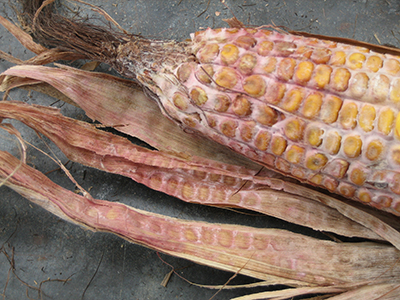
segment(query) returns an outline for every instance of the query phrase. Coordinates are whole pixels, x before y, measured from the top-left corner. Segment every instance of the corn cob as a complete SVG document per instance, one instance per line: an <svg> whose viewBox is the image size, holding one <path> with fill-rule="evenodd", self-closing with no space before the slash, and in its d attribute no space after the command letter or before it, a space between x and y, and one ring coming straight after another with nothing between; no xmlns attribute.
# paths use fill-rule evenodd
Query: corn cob
<svg viewBox="0 0 400 300"><path fill-rule="evenodd" d="M110 64L122 74L138 80L158 103L166 115L182 126L186 131L200 133L271 169L301 181L395 214L400 216L400 113L400 61L398 57L388 54L376 53L366 48L325 40L293 35L260 28L231 28L209 29L191 34L191 41L179 42L154 41L134 36L113 36L104 30L104 41L87 41L86 37L91 31L99 40L99 29L82 24L78 25L64 21L61 30L73 26L74 33L82 29L84 39L58 33L49 27L36 26L36 36L45 44L72 49Z"/></svg>

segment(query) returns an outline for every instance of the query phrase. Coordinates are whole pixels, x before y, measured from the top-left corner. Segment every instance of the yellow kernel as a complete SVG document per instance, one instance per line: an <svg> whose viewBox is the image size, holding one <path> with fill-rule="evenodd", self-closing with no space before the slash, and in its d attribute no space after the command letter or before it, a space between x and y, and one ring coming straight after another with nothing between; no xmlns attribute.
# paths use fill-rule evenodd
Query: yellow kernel
<svg viewBox="0 0 400 300"><path fill-rule="evenodd" d="M389 97L392 102L398 104L400 101L400 79L396 78L397 79L393 79L392 83Z"/></svg>
<svg viewBox="0 0 400 300"><path fill-rule="evenodd" d="M294 75L294 80L300 84L305 85L311 78L312 72L313 74L314 67L313 63L308 61L303 61L299 63Z"/></svg>
<svg viewBox="0 0 400 300"><path fill-rule="evenodd" d="M355 74L350 84L350 92L353 97L357 98L361 98L366 92L368 88L369 81L369 77L364 73L359 73Z"/></svg>
<svg viewBox="0 0 400 300"><path fill-rule="evenodd" d="M278 82L274 84L268 86L268 89L266 95L265 100L270 103L275 104L279 103L282 99L286 91L286 85Z"/></svg>
<svg viewBox="0 0 400 300"><path fill-rule="evenodd" d="M292 58L284 58L279 64L277 72L278 76L281 80L287 81L292 78L296 64L296 61Z"/></svg>
<svg viewBox="0 0 400 300"><path fill-rule="evenodd" d="M333 89L339 92L342 92L347 90L349 81L351 74L347 69L343 68L337 68L332 74L331 82L332 86Z"/></svg>
<svg viewBox="0 0 400 300"><path fill-rule="evenodd" d="M353 102L346 102L341 109L339 117L339 121L343 128L346 129L354 129L356 125L356 119L358 111L357 105Z"/></svg>
<svg viewBox="0 0 400 300"><path fill-rule="evenodd" d="M335 66L339 66L344 64L346 60L346 54L342 51L336 51L338 52L333 52L335 53L331 56L331 60L330 64Z"/></svg>
<svg viewBox="0 0 400 300"><path fill-rule="evenodd" d="M365 183L367 176L367 174L365 170L361 168L356 168L358 167L354 168L349 172L349 177L350 181L357 185L361 186Z"/></svg>
<svg viewBox="0 0 400 300"><path fill-rule="evenodd" d="M191 91L190 94L191 98L195 103L195 104L200 106L206 103L208 99L208 97L206 93L202 88L198 87L194 87Z"/></svg>
<svg viewBox="0 0 400 300"><path fill-rule="evenodd" d="M324 169L324 172L339 179L343 178L345 176L349 166L349 163L346 161L342 159L334 159L328 163Z"/></svg>
<svg viewBox="0 0 400 300"><path fill-rule="evenodd" d="M320 114L320 117L322 121L328 124L330 124L336 121L338 116L339 111L342 105L342 100L339 98L335 96L327 96L322 106Z"/></svg>
<svg viewBox="0 0 400 300"><path fill-rule="evenodd" d="M240 47L241 47L247 50L253 47L257 44L257 40L251 36L243 35L244 36L240 36L233 42Z"/></svg>
<svg viewBox="0 0 400 300"><path fill-rule="evenodd" d="M319 112L321 108L322 102L322 95L319 93L313 93L306 97L302 109L302 113L305 117L310 118L314 118Z"/></svg>
<svg viewBox="0 0 400 300"><path fill-rule="evenodd" d="M329 131L324 139L323 145L326 150L328 154L334 155L337 154L340 148L341 144L341 137L339 133L335 131Z"/></svg>
<svg viewBox="0 0 400 300"><path fill-rule="evenodd" d="M400 114L399 112L396 118L395 127L394 134L397 139L400 139Z"/></svg>
<svg viewBox="0 0 400 300"><path fill-rule="evenodd" d="M368 203L372 201L372 198L370 192L366 189L360 189L358 192L357 197L361 202Z"/></svg>
<svg viewBox="0 0 400 300"><path fill-rule="evenodd" d="M251 104L249 100L244 96L240 95L238 96L237 96L233 102L232 107L233 112L237 115L242 117L250 115L252 110L251 109Z"/></svg>
<svg viewBox="0 0 400 300"><path fill-rule="evenodd" d="M219 52L219 45L216 43L211 43L213 44L209 44L205 45L202 49L201 48L197 54L198 58L201 63L210 63L214 61L214 60L217 56Z"/></svg>
<svg viewBox="0 0 400 300"><path fill-rule="evenodd" d="M258 133L254 141L254 145L260 150L263 151L267 150L268 147L271 139L271 134L267 131L262 131Z"/></svg>
<svg viewBox="0 0 400 300"><path fill-rule="evenodd" d="M224 94L217 94L215 98L215 104L214 109L219 112L226 112L229 107L231 103L230 97Z"/></svg>
<svg viewBox="0 0 400 300"><path fill-rule="evenodd" d="M385 59L384 67L388 73L390 73L392 75L396 75L400 70L400 62L396 59L387 59L386 61Z"/></svg>
<svg viewBox="0 0 400 300"><path fill-rule="evenodd" d="M273 136L271 143L271 152L276 155L283 155L281 154L285 151L287 144L287 140L280 136Z"/></svg>
<svg viewBox="0 0 400 300"><path fill-rule="evenodd" d="M331 50L323 48L315 48L311 56L312 61L316 63L317 64L324 64L328 62L330 60L332 52Z"/></svg>
<svg viewBox="0 0 400 300"><path fill-rule="evenodd" d="M318 88L321 89L323 89L330 81L331 74L332 72L332 68L326 65L317 65L315 69L313 80Z"/></svg>
<svg viewBox="0 0 400 300"><path fill-rule="evenodd" d="M266 88L266 84L262 76L258 75L251 75L244 80L243 87L244 91L251 96L257 98L265 94Z"/></svg>
<svg viewBox="0 0 400 300"><path fill-rule="evenodd" d="M257 58L254 55L250 54L245 54L239 59L238 68L242 74L250 74L255 66L257 62Z"/></svg>
<svg viewBox="0 0 400 300"><path fill-rule="evenodd" d="M224 45L221 51L220 58L221 56L221 61L226 65L231 65L235 63L239 57L239 51L238 47L232 44L227 44L225 45Z"/></svg>
<svg viewBox="0 0 400 300"><path fill-rule="evenodd" d="M315 171L319 170L323 167L325 166L328 161L328 159L324 154L320 153L316 153L306 158L305 166L309 169Z"/></svg>
<svg viewBox="0 0 400 300"><path fill-rule="evenodd" d="M294 141L299 141L303 136L304 126L304 122L297 118L292 118L287 121L284 128L284 132L286 136L290 139Z"/></svg>
<svg viewBox="0 0 400 300"><path fill-rule="evenodd" d="M371 93L374 98L376 102L382 102L386 100L389 94L390 83L390 79L387 76L380 74L371 80Z"/></svg>
<svg viewBox="0 0 400 300"><path fill-rule="evenodd" d="M235 137L236 132L237 124L236 122L232 120L229 120L222 123L221 122L220 129L221 131L225 136L230 137Z"/></svg>
<svg viewBox="0 0 400 300"><path fill-rule="evenodd" d="M283 41L279 41L275 42L275 51L277 51L278 52L280 56L288 56L292 54L293 54L297 47L294 43Z"/></svg>
<svg viewBox="0 0 400 300"><path fill-rule="evenodd" d="M196 73L196 77L201 83L206 84L206 85L211 83L212 82L212 78L214 74L214 70L211 64L206 64L204 65L199 66L199 68Z"/></svg>
<svg viewBox="0 0 400 300"><path fill-rule="evenodd" d="M367 104L361 108L359 115L359 119L358 122L361 128L366 132L372 131L374 127L374 121L376 116L376 112L374 106Z"/></svg>
<svg viewBox="0 0 400 300"><path fill-rule="evenodd" d="M227 28L226 31L227 33L234 34L238 32L239 32L239 28Z"/></svg>
<svg viewBox="0 0 400 300"><path fill-rule="evenodd" d="M286 154L286 160L290 162L291 163L296 164L300 163L303 157L305 149L301 147L296 145L292 145L287 149Z"/></svg>
<svg viewBox="0 0 400 300"><path fill-rule="evenodd" d="M257 53L262 56L267 56L273 48L274 45L273 42L269 41L264 41L260 43L257 50Z"/></svg>
<svg viewBox="0 0 400 300"><path fill-rule="evenodd" d="M374 161L380 158L383 152L384 148L384 146L380 140L372 140L367 146L367 148L365 154L368 159L372 161Z"/></svg>
<svg viewBox="0 0 400 300"><path fill-rule="evenodd" d="M320 126L314 125L310 125L312 126L308 126L305 131L305 139L311 146L316 147L320 146L322 142L322 136L324 132L324 131Z"/></svg>
<svg viewBox="0 0 400 300"><path fill-rule="evenodd" d="M238 76L234 70L230 68L222 68L222 70L218 73L216 75L215 81L217 85L224 88L231 89L237 84Z"/></svg>
<svg viewBox="0 0 400 300"><path fill-rule="evenodd" d="M172 99L174 104L178 109L182 110L186 110L188 107L188 100L186 96L178 92L174 94Z"/></svg>
<svg viewBox="0 0 400 300"><path fill-rule="evenodd" d="M272 108L269 106L265 104L260 104L262 105L259 105L256 112L255 119L258 122L263 125L270 126L274 125L277 121L278 119L278 115L276 111Z"/></svg>
<svg viewBox="0 0 400 300"><path fill-rule="evenodd" d="M344 139L343 144L343 151L346 156L350 158L354 158L359 156L361 154L362 142L360 136L356 135L354 136L349 136Z"/></svg>
<svg viewBox="0 0 400 300"><path fill-rule="evenodd" d="M276 70L276 65L277 61L275 57L268 57L265 64L263 68L263 71L267 74L269 74Z"/></svg>
<svg viewBox="0 0 400 300"><path fill-rule="evenodd" d="M376 72L382 67L383 63L382 59L379 56L373 55L367 59L366 66L368 69L374 72Z"/></svg>
<svg viewBox="0 0 400 300"><path fill-rule="evenodd" d="M361 69L364 62L366 59L365 55L360 53L354 53L350 55L347 61L347 66L352 69Z"/></svg>
<svg viewBox="0 0 400 300"><path fill-rule="evenodd" d="M379 115L377 127L380 132L386 135L387 135L390 133L394 119L394 113L392 109L386 107L382 109Z"/></svg>
<svg viewBox="0 0 400 300"><path fill-rule="evenodd" d="M299 107L302 101L303 97L303 91L299 89L292 89L287 93L285 98L281 104L281 107L285 110L289 112L293 112L297 110Z"/></svg>
<svg viewBox="0 0 400 300"><path fill-rule="evenodd" d="M244 122L240 129L240 135L243 141L248 142L249 142L252 140L254 128L255 128L255 123L254 121Z"/></svg>

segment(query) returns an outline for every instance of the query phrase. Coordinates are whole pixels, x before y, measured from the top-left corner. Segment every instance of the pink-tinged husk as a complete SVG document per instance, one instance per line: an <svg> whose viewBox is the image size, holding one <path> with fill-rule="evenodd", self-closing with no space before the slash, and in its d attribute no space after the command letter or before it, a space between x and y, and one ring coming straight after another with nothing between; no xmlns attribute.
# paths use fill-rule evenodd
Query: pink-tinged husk
<svg viewBox="0 0 400 300"><path fill-rule="evenodd" d="M123 175L129 177L154 189L174 196L188 202L217 206L234 207L249 209L264 213L319 230L330 231L347 236L355 236L373 239L385 239L385 235L377 235L365 227L344 217L334 209L309 199L269 188L272 186L277 189L288 184L278 179L269 178L261 175L254 176L254 172L239 166L229 165L201 158L193 157L190 161L156 151L152 151L135 145L123 138L97 129L87 123L64 117L55 109L45 107L28 105L18 102L0 102L0 117L19 120L50 138L66 155L71 160L112 173ZM392 230L390 226L386 224L388 233Z"/></svg>
<svg viewBox="0 0 400 300"><path fill-rule="evenodd" d="M4 183L25 197L66 219L94 230L112 232L128 240L175 256L193 260L199 263L230 271L237 272L265 280L278 277L289 279L290 284L307 285L336 286L360 283L372 283L379 275L379 281L394 282L400 273L399 268L391 268L393 264L400 256L400 252L391 246L373 243L339 243L318 240L279 229L259 229L245 226L207 223L181 220L135 209L124 204L83 197L67 190L52 182L40 172L28 166L6 152L0 152L1 162L0 167L1 177L5 178L14 172Z"/></svg>

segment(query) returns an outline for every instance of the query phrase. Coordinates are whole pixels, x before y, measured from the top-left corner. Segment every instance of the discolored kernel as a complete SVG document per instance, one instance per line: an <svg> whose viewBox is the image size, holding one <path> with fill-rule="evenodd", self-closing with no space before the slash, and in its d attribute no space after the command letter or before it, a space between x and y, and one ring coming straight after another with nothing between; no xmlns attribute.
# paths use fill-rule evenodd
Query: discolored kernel
<svg viewBox="0 0 400 300"><path fill-rule="evenodd" d="M297 145L292 145L287 149L285 157L288 162L295 164L299 164L302 160L304 155L305 149Z"/></svg>
<svg viewBox="0 0 400 300"><path fill-rule="evenodd" d="M294 141L298 141L303 138L304 125L305 125L303 121L297 118L291 118L290 120L289 118L285 125L284 130L285 135L290 139Z"/></svg>
<svg viewBox="0 0 400 300"><path fill-rule="evenodd" d="M398 164L399 166L400 164L400 146L396 146L391 149L391 157L394 163Z"/></svg>
<svg viewBox="0 0 400 300"><path fill-rule="evenodd" d="M251 104L247 97L242 95L238 95L234 100L232 104L232 109L235 114L241 117L244 117L250 115L252 110L251 108Z"/></svg>
<svg viewBox="0 0 400 300"><path fill-rule="evenodd" d="M311 60L317 64L324 64L328 62L330 60L332 52L331 50L323 48L316 48L313 52L311 56Z"/></svg>
<svg viewBox="0 0 400 300"><path fill-rule="evenodd" d="M214 109L219 112L226 112L230 106L231 104L231 102L230 97L224 94L217 94L215 98L215 104Z"/></svg>
<svg viewBox="0 0 400 300"><path fill-rule="evenodd" d="M250 54L245 54L239 59L238 66L239 71L243 74L247 74L246 75L250 74L257 63L257 59L254 55Z"/></svg>
<svg viewBox="0 0 400 300"><path fill-rule="evenodd" d="M275 104L279 103L282 99L283 98L286 91L286 85L282 83L277 82L273 84L269 84L266 95L265 100L270 103Z"/></svg>
<svg viewBox="0 0 400 300"><path fill-rule="evenodd" d="M291 79L294 73L294 70L296 66L296 62L294 59L290 58L285 58L279 63L277 71L278 78L282 80L287 81Z"/></svg>
<svg viewBox="0 0 400 300"><path fill-rule="evenodd" d="M207 64L199 66L199 68L196 73L196 77L199 81L200 82L206 85L210 84L212 81L213 76L215 72L214 71L213 66L209 64Z"/></svg>
<svg viewBox="0 0 400 300"><path fill-rule="evenodd" d="M285 160L281 158L277 158L275 162L275 168L285 173L290 173L291 168L291 164Z"/></svg>
<svg viewBox="0 0 400 300"><path fill-rule="evenodd" d="M277 61L275 57L268 57L266 60L266 62L262 69L266 74L269 74L275 71L276 67Z"/></svg>
<svg viewBox="0 0 400 300"><path fill-rule="evenodd" d="M335 70L334 70L331 77L331 83L332 87L335 91L342 92L347 90L351 74L347 69L343 68L339 68Z"/></svg>
<svg viewBox="0 0 400 300"><path fill-rule="evenodd" d="M304 96L304 92L300 89L291 89L286 95L280 106L285 110L289 112L293 112L297 110L300 106Z"/></svg>
<svg viewBox="0 0 400 300"><path fill-rule="evenodd" d="M354 129L356 125L357 121L356 121L358 110L358 109L357 105L353 102L346 102L342 107L340 111L339 120L340 123L344 129Z"/></svg>
<svg viewBox="0 0 400 300"><path fill-rule="evenodd" d="M390 185L389 183L390 189L390 190L396 194L400 195L400 173L395 172L393 176Z"/></svg>
<svg viewBox="0 0 400 300"><path fill-rule="evenodd" d="M350 87L349 89L352 96L356 98L360 98L365 95L367 91L369 83L369 77L364 73L358 73L353 76L353 77L350 83Z"/></svg>
<svg viewBox="0 0 400 300"><path fill-rule="evenodd" d="M269 145L271 138L271 134L267 131L261 130L257 135L254 141L254 144L257 148L258 149L262 151L266 151Z"/></svg>
<svg viewBox="0 0 400 300"><path fill-rule="evenodd" d="M333 160L328 162L325 168L324 169L324 173L328 174L335 177L336 178L341 179L345 176L347 171L349 167L349 163L346 161L342 159L335 159Z"/></svg>
<svg viewBox="0 0 400 300"><path fill-rule="evenodd" d="M358 69L362 68L364 61L365 63L366 58L364 54L360 53L354 53L350 55L347 61L347 66L351 69Z"/></svg>
<svg viewBox="0 0 400 300"><path fill-rule="evenodd" d="M213 62L218 55L219 53L219 45L216 43L206 44L202 49L201 48L197 54L197 56L200 62L203 63L209 63Z"/></svg>
<svg viewBox="0 0 400 300"><path fill-rule="evenodd" d="M341 51L336 51L331 57L331 59L330 64L336 66L340 66L345 64L346 60L346 56L345 52Z"/></svg>
<svg viewBox="0 0 400 300"><path fill-rule="evenodd" d="M378 130L379 131L384 134L387 135L390 133L394 119L394 114L393 110L387 107L386 107L381 110L378 118L378 122L377 126Z"/></svg>
<svg viewBox="0 0 400 300"><path fill-rule="evenodd" d="M330 66L324 65L317 65L314 72L313 83L314 81L317 87L317 88L322 89L328 84L329 84L332 71L332 69Z"/></svg>
<svg viewBox="0 0 400 300"><path fill-rule="evenodd" d="M238 76L234 69L228 68L224 67L226 68L222 68L222 70L215 75L215 81L218 86L223 88L232 89L236 85L238 80Z"/></svg>
<svg viewBox="0 0 400 300"><path fill-rule="evenodd" d="M320 174L314 174L316 175L312 175L309 179L310 182L314 184L319 186L320 185L322 184L323 176Z"/></svg>
<svg viewBox="0 0 400 300"><path fill-rule="evenodd" d="M192 72L192 65L189 63L184 63L179 67L177 71L177 75L178 79L182 82L186 82L190 76Z"/></svg>
<svg viewBox="0 0 400 300"><path fill-rule="evenodd" d="M238 126L236 121L231 120L227 120L227 121L222 122L220 126L220 131L226 136L231 138L236 136L236 130Z"/></svg>
<svg viewBox="0 0 400 300"><path fill-rule="evenodd" d="M250 142L251 141L253 137L253 133L255 128L255 123L254 121L250 121L248 122L244 122L240 129L240 136L244 142Z"/></svg>
<svg viewBox="0 0 400 300"><path fill-rule="evenodd" d="M322 94L320 93L313 93L308 96L305 98L301 113L306 117L309 118L314 118L319 112L321 108L322 102Z"/></svg>
<svg viewBox="0 0 400 300"><path fill-rule="evenodd" d="M376 72L381 68L383 64L383 60L378 56L377 55L373 55L369 57L368 58L366 63L366 67L370 70L374 72Z"/></svg>
<svg viewBox="0 0 400 300"><path fill-rule="evenodd" d="M271 143L271 152L276 155L280 156L285 150L287 146L287 142L286 139L281 136L273 136Z"/></svg>
<svg viewBox="0 0 400 300"><path fill-rule="evenodd" d="M332 192L335 191L338 185L338 181L328 176L326 176L323 180L322 184L326 187L325 188Z"/></svg>
<svg viewBox="0 0 400 300"><path fill-rule="evenodd" d="M283 56L288 56L294 53L297 47L295 43L283 41L278 41L274 43L276 44L275 45L274 49L277 53L278 51L278 55Z"/></svg>
<svg viewBox="0 0 400 300"><path fill-rule="evenodd" d="M338 116L339 111L342 105L342 100L339 98L335 96L330 95L326 97L321 109L320 113L320 117L322 121L328 124L330 124L336 121Z"/></svg>
<svg viewBox="0 0 400 300"><path fill-rule="evenodd" d="M388 73L392 75L396 75L400 70L400 62L396 59L386 59L384 63L384 67Z"/></svg>
<svg viewBox="0 0 400 300"><path fill-rule="evenodd" d="M208 100L208 97L206 93L202 88L198 87L194 87L190 92L191 99L195 102L196 105L201 106L205 104Z"/></svg>
<svg viewBox="0 0 400 300"><path fill-rule="evenodd" d="M340 194L346 197L353 197L356 191L356 189L354 185L344 182L340 182L338 187L337 190Z"/></svg>
<svg viewBox="0 0 400 300"><path fill-rule="evenodd" d="M365 183L368 174L366 168L356 167L349 171L349 180L353 183L357 185L361 186Z"/></svg>
<svg viewBox="0 0 400 300"><path fill-rule="evenodd" d="M370 203L372 201L372 197L370 192L366 189L359 189L356 196L360 201L366 203Z"/></svg>
<svg viewBox="0 0 400 300"><path fill-rule="evenodd" d="M178 92L177 92L173 95L172 99L174 104L178 109L183 110L183 111L187 109L189 104L188 98L184 95Z"/></svg>
<svg viewBox="0 0 400 300"><path fill-rule="evenodd" d="M270 41L264 41L260 43L257 50L257 53L262 56L267 56L272 50L274 46L274 43Z"/></svg>
<svg viewBox="0 0 400 300"><path fill-rule="evenodd" d="M255 120L258 122L263 125L270 126L274 125L278 120L278 114L276 110L265 104L260 104L257 108L255 116Z"/></svg>
<svg viewBox="0 0 400 300"><path fill-rule="evenodd" d="M257 98L264 95L266 91L266 84L262 76L258 75L251 75L244 80L243 87L244 91L251 96Z"/></svg>
<svg viewBox="0 0 400 300"><path fill-rule="evenodd" d="M303 85L307 84L309 80L310 80L313 73L314 68L314 64L311 62L307 61L303 61L298 64L298 65L294 75L294 80L298 83L302 85Z"/></svg>
<svg viewBox="0 0 400 300"><path fill-rule="evenodd" d="M362 143L361 137L357 135L352 135L346 137L343 142L343 151L346 156L350 158L354 158L358 157L361 153Z"/></svg>
<svg viewBox="0 0 400 300"><path fill-rule="evenodd" d="M308 144L314 147L317 147L321 145L322 141L322 136L324 132L324 131L320 126L313 124L312 124L308 126L307 127L305 131L305 139Z"/></svg>
<svg viewBox="0 0 400 300"><path fill-rule="evenodd" d="M358 122L360 126L365 132L369 132L373 130L374 126L374 121L376 116L376 112L374 106L367 104L361 108L359 115Z"/></svg>
<svg viewBox="0 0 400 300"><path fill-rule="evenodd" d="M391 88L390 91L389 98L392 102L396 104L400 103L400 79L398 78L395 79L394 78L391 84Z"/></svg>
<svg viewBox="0 0 400 300"><path fill-rule="evenodd" d="M326 135L325 139L324 137L323 145L326 150L328 154L334 155L337 154L341 146L341 138L340 134L336 131L329 131Z"/></svg>
<svg viewBox="0 0 400 300"><path fill-rule="evenodd" d="M375 100L375 102L382 102L386 100L389 94L390 84L390 80L387 76L380 74L379 74L372 79L370 83L371 91L371 93Z"/></svg>
<svg viewBox="0 0 400 300"><path fill-rule="evenodd" d="M372 161L375 161L381 158L384 150L384 146L382 142L379 140L372 140L372 141L368 143L365 154L368 159Z"/></svg>
<svg viewBox="0 0 400 300"><path fill-rule="evenodd" d="M297 178L302 179L306 178L307 174L306 169L298 166L293 166L291 172L292 175Z"/></svg>
<svg viewBox="0 0 400 300"><path fill-rule="evenodd" d="M257 42L257 40L256 39L252 37L247 35L242 35L244 36L239 36L234 42L236 45L247 50L256 46Z"/></svg>
<svg viewBox="0 0 400 300"><path fill-rule="evenodd" d="M400 113L398 113L396 119L395 123L395 127L394 134L397 139L400 140Z"/></svg>
<svg viewBox="0 0 400 300"><path fill-rule="evenodd" d="M390 207L393 200L393 198L389 196L385 195L380 195L376 200L377 207L380 208L384 207L386 208Z"/></svg>
<svg viewBox="0 0 400 300"><path fill-rule="evenodd" d="M227 44L225 45L224 45L221 51L220 55L222 63L226 65L231 65L235 63L238 60L239 56L239 50L237 46L232 44Z"/></svg>
<svg viewBox="0 0 400 300"><path fill-rule="evenodd" d="M311 155L306 158L305 165L308 169L315 171L317 171L324 167L328 161L328 158L322 153L316 153L312 155Z"/></svg>

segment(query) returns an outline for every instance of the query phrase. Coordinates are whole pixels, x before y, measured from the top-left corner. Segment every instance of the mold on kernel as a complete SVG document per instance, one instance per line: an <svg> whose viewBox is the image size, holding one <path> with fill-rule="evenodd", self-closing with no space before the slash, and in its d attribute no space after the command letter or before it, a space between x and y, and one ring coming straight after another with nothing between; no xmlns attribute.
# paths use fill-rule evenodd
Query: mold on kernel
<svg viewBox="0 0 400 300"><path fill-rule="evenodd" d="M311 59L314 63L319 64L323 64L327 63L330 59L332 54L332 51L328 49L322 48L315 48L311 56Z"/></svg>
<svg viewBox="0 0 400 300"><path fill-rule="evenodd" d="M381 158L384 151L384 147L383 143L379 140L375 139L368 143L367 148L366 146L365 156L371 161L375 161Z"/></svg>
<svg viewBox="0 0 400 300"><path fill-rule="evenodd" d="M219 45L216 43L206 44L203 48L201 48L197 54L197 56L200 62L203 63L209 63L213 62L218 55L219 53Z"/></svg>
<svg viewBox="0 0 400 300"><path fill-rule="evenodd" d="M390 132L391 131L394 120L394 111L391 109L387 107L386 107L381 110L378 118L378 122L377 127L380 132L386 135L388 135Z"/></svg>
<svg viewBox="0 0 400 300"><path fill-rule="evenodd" d="M282 41L276 41L275 44L274 50L278 53L278 55L284 56L288 56L294 53L297 47L296 44L290 42Z"/></svg>
<svg viewBox="0 0 400 300"><path fill-rule="evenodd" d="M259 123L263 125L270 126L274 125L278 120L278 114L275 109L274 109L267 105L263 103L257 107L255 114L255 120Z"/></svg>
<svg viewBox="0 0 400 300"><path fill-rule="evenodd" d="M360 98L365 95L367 91L369 82L369 77L364 73L358 73L353 76L353 77L350 83L350 89L349 89L352 96L356 98Z"/></svg>
<svg viewBox="0 0 400 300"><path fill-rule="evenodd" d="M280 106L285 110L289 112L293 112L297 110L300 106L302 102L304 95L303 91L300 89L295 88L286 93L286 97L282 101Z"/></svg>
<svg viewBox="0 0 400 300"><path fill-rule="evenodd" d="M290 139L294 141L298 141L303 138L303 134L304 128L305 125L303 121L297 118L291 118L290 120L289 118L285 125L284 130L285 135Z"/></svg>
<svg viewBox="0 0 400 300"><path fill-rule="evenodd" d="M291 145L286 151L286 153L285 157L288 162L295 164L299 164L302 160L304 155L305 149L299 146L295 145Z"/></svg>
<svg viewBox="0 0 400 300"><path fill-rule="evenodd" d="M260 43L257 49L257 53L262 56L267 56L272 50L274 46L274 43L270 41L264 41Z"/></svg>
<svg viewBox="0 0 400 300"><path fill-rule="evenodd" d="M249 95L256 98L260 97L264 95L266 91L266 85L265 81L262 76L258 75L252 75L244 79L243 87L244 91Z"/></svg>
<svg viewBox="0 0 400 300"><path fill-rule="evenodd" d="M238 79L238 75L235 70L230 68L225 67L223 68L222 68L220 72L218 72L215 76L215 81L218 86L224 88L231 89L235 87L237 83Z"/></svg>
<svg viewBox="0 0 400 300"><path fill-rule="evenodd" d="M238 95L234 100L232 105L232 109L234 113L238 116L243 117L250 115L252 110L251 108L251 104L247 97L242 95Z"/></svg>
<svg viewBox="0 0 400 300"><path fill-rule="evenodd" d="M234 64L238 59L239 57L239 50L237 46L232 44L227 44L225 45L224 45L221 51L220 55L222 63L229 66L230 65Z"/></svg>
<svg viewBox="0 0 400 300"><path fill-rule="evenodd" d="M317 88L322 89L328 84L329 84L332 71L332 69L330 66L324 65L317 65L314 72L313 81L317 87Z"/></svg>
<svg viewBox="0 0 400 300"><path fill-rule="evenodd" d="M221 123L220 127L220 131L226 136L231 138L235 137L236 133L236 129L238 126L236 121L232 120L228 120L226 121Z"/></svg>
<svg viewBox="0 0 400 300"><path fill-rule="evenodd" d="M287 146L287 142L286 139L281 136L273 136L272 140L271 141L271 152L276 155L278 156L282 155L285 150Z"/></svg>
<svg viewBox="0 0 400 300"><path fill-rule="evenodd" d="M322 141L322 136L324 133L324 131L319 124L311 124L307 126L305 132L305 141L310 145L314 147L317 147L321 145Z"/></svg>
<svg viewBox="0 0 400 300"><path fill-rule="evenodd" d="M294 80L298 83L302 85L306 85L311 78L314 68L314 64L311 62L307 61L303 61L299 63L295 71L294 78Z"/></svg>
<svg viewBox="0 0 400 300"><path fill-rule="evenodd" d="M358 157L361 153L362 145L362 141L360 136L358 135L350 135L345 138L343 142L343 151L346 156L350 158L354 158Z"/></svg>
<svg viewBox="0 0 400 300"><path fill-rule="evenodd" d="M324 173L329 174L332 176L334 176L336 178L341 179L345 176L347 171L349 167L349 163L346 161L342 159L335 159L333 160L328 162L324 169Z"/></svg>
<svg viewBox="0 0 400 300"><path fill-rule="evenodd" d="M374 121L376 117L376 111L374 107L374 106L367 104L361 108L359 115L358 122L360 126L365 132L369 132L373 130L374 128Z"/></svg>
<svg viewBox="0 0 400 300"><path fill-rule="evenodd" d="M277 73L278 77L282 80L287 81L291 79L294 73L294 70L296 66L296 62L294 59L290 58L286 58L282 59L278 66Z"/></svg>
<svg viewBox="0 0 400 300"><path fill-rule="evenodd" d="M328 124L330 124L336 121L338 116L339 111L342 105L342 100L339 98L335 96L330 95L326 97L321 109L320 113L320 117L322 121Z"/></svg>
<svg viewBox="0 0 400 300"><path fill-rule="evenodd" d="M251 74L252 71L257 63L257 58L252 54L245 54L239 59L238 64L238 68L241 73L246 75Z"/></svg>
<svg viewBox="0 0 400 300"><path fill-rule="evenodd" d="M191 99L195 102L196 105L201 106L205 104L208 100L208 97L206 93L202 88L198 87L194 87L190 92Z"/></svg>
<svg viewBox="0 0 400 300"><path fill-rule="evenodd" d="M343 68L339 68L335 70L334 70L331 77L331 84L333 89L338 92L343 92L347 90L351 74L347 69Z"/></svg>
<svg viewBox="0 0 400 300"><path fill-rule="evenodd" d="M384 68L388 73L392 75L396 75L400 70L400 62L396 59L386 59L384 63Z"/></svg>
<svg viewBox="0 0 400 300"><path fill-rule="evenodd" d="M390 84L390 79L386 76L382 74L379 74L372 79L370 83L371 93L375 100L375 102L379 102L377 103L383 102L386 100L389 94Z"/></svg>
<svg viewBox="0 0 400 300"><path fill-rule="evenodd" d="M244 142L250 142L251 141L253 137L253 133L255 129L255 122L253 121L249 121L247 122L243 122L243 123L240 128L240 136Z"/></svg>
<svg viewBox="0 0 400 300"><path fill-rule="evenodd" d="M280 102L284 96L286 91L286 85L278 82L274 84L270 84L268 87L265 99L268 102L274 104L276 104Z"/></svg>
<svg viewBox="0 0 400 300"><path fill-rule="evenodd" d="M303 106L301 112L306 118L313 118L317 116L321 108L322 102L322 94L320 93L313 93L311 94L305 98Z"/></svg>
<svg viewBox="0 0 400 300"><path fill-rule="evenodd" d="M254 143L254 144L257 148L258 149L262 151L266 151L269 145L271 138L271 134L267 131L262 130L262 131L259 132L255 138Z"/></svg>
<svg viewBox="0 0 400 300"><path fill-rule="evenodd" d="M329 154L333 155L337 154L341 146L341 138L340 134L336 131L328 131L326 135L323 142L323 146L327 152Z"/></svg>
<svg viewBox="0 0 400 300"><path fill-rule="evenodd" d="M339 119L339 123L341 124L344 129L354 129L357 123L356 119L357 117L358 109L357 105L353 102L346 102L342 107L340 111Z"/></svg>
<svg viewBox="0 0 400 300"><path fill-rule="evenodd" d="M322 153L317 153L310 155L306 158L305 165L308 169L315 171L317 171L324 167L327 163L328 162L328 158Z"/></svg>

